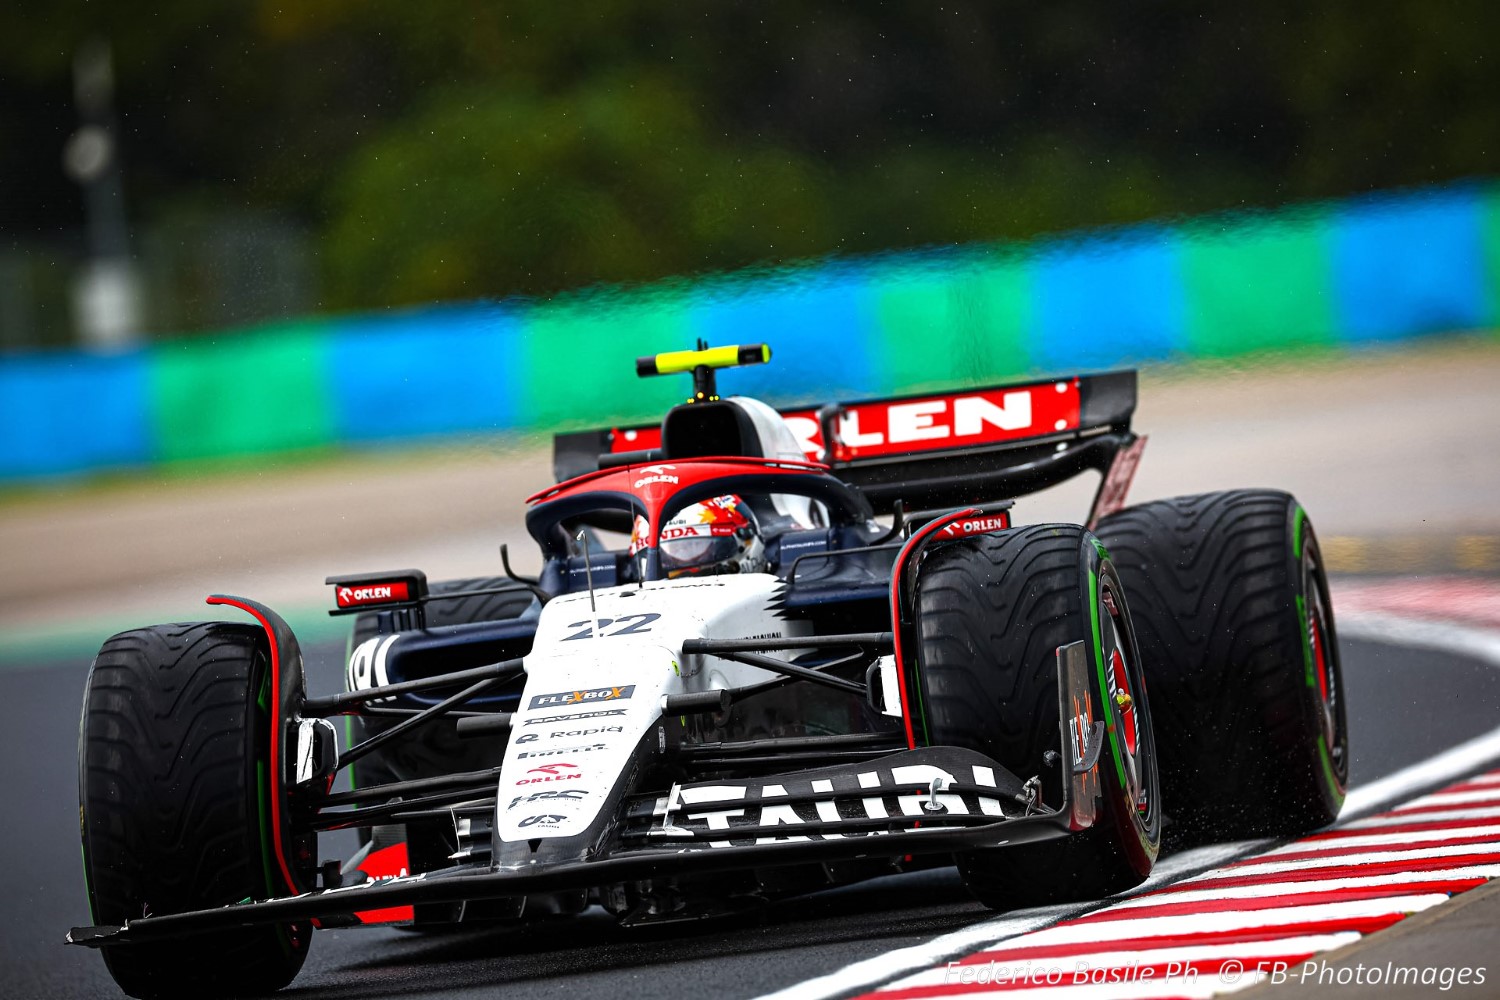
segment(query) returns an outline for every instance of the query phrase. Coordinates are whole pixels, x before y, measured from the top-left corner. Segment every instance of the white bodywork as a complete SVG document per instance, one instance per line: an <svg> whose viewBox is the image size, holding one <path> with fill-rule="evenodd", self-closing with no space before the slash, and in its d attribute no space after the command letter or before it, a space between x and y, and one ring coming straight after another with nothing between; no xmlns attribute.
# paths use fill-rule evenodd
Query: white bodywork
<svg viewBox="0 0 1500 1000"><path fill-rule="evenodd" d="M593 824L644 735L658 723L666 696L742 686L777 676L766 670L712 657L679 654L684 639L777 638L810 633L809 623L786 621L777 611L784 583L768 573L685 578L597 590L592 611L588 592L556 597L543 607L531 653L523 660L527 676L523 696L514 714L497 793L495 829L499 841L512 843L582 834ZM792 651L766 654L788 658Z"/></svg>
<svg viewBox="0 0 1500 1000"><path fill-rule="evenodd" d="M754 427L765 457L790 461L807 461L807 455L794 432L780 413L762 401L749 397L733 396L727 400L748 415ZM772 502L778 512L805 526L826 523L820 512L816 512L817 504L809 497L794 495L773 495Z"/></svg>

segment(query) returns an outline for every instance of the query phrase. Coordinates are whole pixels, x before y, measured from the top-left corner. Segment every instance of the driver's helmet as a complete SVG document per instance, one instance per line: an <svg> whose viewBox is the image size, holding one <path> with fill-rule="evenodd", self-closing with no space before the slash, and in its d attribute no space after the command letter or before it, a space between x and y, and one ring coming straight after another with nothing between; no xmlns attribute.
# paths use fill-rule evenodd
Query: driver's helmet
<svg viewBox="0 0 1500 1000"><path fill-rule="evenodd" d="M764 546L755 516L748 505L737 495L727 494L685 507L662 526L659 536L659 549L662 571L669 576L764 572L767 568Z"/></svg>

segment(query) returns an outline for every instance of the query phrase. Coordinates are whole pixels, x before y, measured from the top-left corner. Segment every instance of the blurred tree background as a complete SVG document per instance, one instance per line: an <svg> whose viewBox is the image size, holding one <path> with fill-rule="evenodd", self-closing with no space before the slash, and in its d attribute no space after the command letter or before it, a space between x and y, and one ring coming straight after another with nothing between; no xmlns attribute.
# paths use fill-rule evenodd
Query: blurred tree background
<svg viewBox="0 0 1500 1000"><path fill-rule="evenodd" d="M80 42L99 36L112 44L126 188L136 253L151 260L152 330L167 334L290 313L517 295L892 248L1033 236L1044 232L1340 195L1500 172L1500 5L1422 0L1214 5L1178 0L1129 5L1082 1L1012 6L971 0L890 3L604 0L589 3L337 0L101 4L87 0L18 0L0 10L0 280L23 264L34 292L81 251L82 197L58 164L73 128L72 58Z"/></svg>

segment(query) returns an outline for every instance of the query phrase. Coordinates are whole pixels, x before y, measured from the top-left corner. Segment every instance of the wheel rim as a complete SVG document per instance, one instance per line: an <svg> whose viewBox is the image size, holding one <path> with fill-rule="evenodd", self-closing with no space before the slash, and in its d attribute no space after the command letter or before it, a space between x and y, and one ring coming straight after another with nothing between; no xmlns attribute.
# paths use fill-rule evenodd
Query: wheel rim
<svg viewBox="0 0 1500 1000"><path fill-rule="evenodd" d="M1148 723L1142 716L1140 704L1142 689L1132 655L1122 637L1128 634L1124 618L1124 603L1117 598L1113 582L1101 579L1100 602L1104 613L1101 617L1101 638L1105 663L1105 675L1110 701L1109 709L1120 732L1127 788L1137 812L1144 816L1149 815L1154 804L1152 790L1146 777L1150 753Z"/></svg>
<svg viewBox="0 0 1500 1000"><path fill-rule="evenodd" d="M1303 554L1303 590L1307 600L1306 619L1307 639L1313 673L1312 691L1316 703L1319 731L1340 784L1346 780L1347 770L1346 740L1341 701L1341 679L1336 663L1337 651L1332 646L1327 609L1326 582L1314 546L1308 545Z"/></svg>

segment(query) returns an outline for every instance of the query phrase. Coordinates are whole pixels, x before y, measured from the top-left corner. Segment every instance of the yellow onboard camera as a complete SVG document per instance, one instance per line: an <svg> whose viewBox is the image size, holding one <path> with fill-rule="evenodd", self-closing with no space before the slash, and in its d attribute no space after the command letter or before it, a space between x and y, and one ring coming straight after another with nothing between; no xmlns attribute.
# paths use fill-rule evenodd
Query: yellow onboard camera
<svg viewBox="0 0 1500 1000"><path fill-rule="evenodd" d="M768 363L772 354L767 344L734 345L719 347L710 347L700 339L695 350L669 352L640 357L636 361L637 374L641 377L691 372L694 380L694 394L687 402L702 402L718 400L714 371L722 368Z"/></svg>

